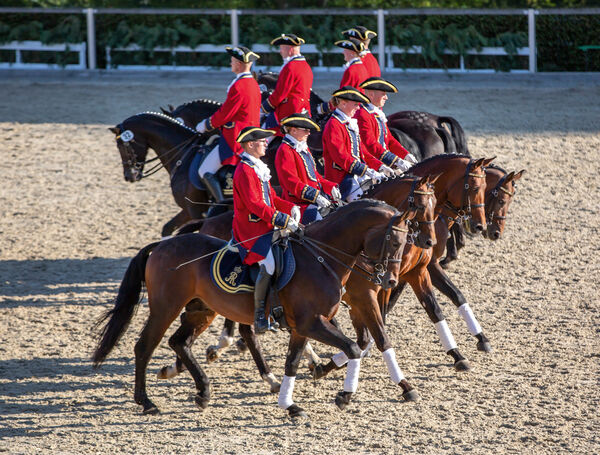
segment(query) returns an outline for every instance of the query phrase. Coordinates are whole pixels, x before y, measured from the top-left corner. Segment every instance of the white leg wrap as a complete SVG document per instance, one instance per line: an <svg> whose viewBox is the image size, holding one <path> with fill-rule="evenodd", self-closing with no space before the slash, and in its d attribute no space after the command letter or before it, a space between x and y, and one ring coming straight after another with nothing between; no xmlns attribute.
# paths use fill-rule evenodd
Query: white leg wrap
<svg viewBox="0 0 600 455"><path fill-rule="evenodd" d="M348 361L348 359L347 355L343 352L340 352L332 356L332 358L331 358L336 365L337 367L341 367L345 365Z"/></svg>
<svg viewBox="0 0 600 455"><path fill-rule="evenodd" d="M401 380L405 379L405 378L397 363L394 349L390 348L382 353L385 362L392 380L395 384L399 384Z"/></svg>
<svg viewBox="0 0 600 455"><path fill-rule="evenodd" d="M347 369L346 376L343 389L346 392L356 392L358 385L359 376L360 368L360 359L349 359Z"/></svg>
<svg viewBox="0 0 600 455"><path fill-rule="evenodd" d="M458 347L450 331L446 320L442 320L434 324L435 328L440 339L442 345L446 353L447 352Z"/></svg>
<svg viewBox="0 0 600 455"><path fill-rule="evenodd" d="M469 331L471 335L475 336L482 332L482 328L475 317L468 303L465 303L458 308L458 312L465 322Z"/></svg>
<svg viewBox="0 0 600 455"><path fill-rule="evenodd" d="M292 398L295 380L295 376L290 377L284 374L282 381L278 399L278 404L282 409L286 409L294 403Z"/></svg>
<svg viewBox="0 0 600 455"><path fill-rule="evenodd" d="M227 329L224 328L221 333L220 335L218 344L217 349L222 349L228 347L232 345L234 341L234 337L230 337L229 338Z"/></svg>

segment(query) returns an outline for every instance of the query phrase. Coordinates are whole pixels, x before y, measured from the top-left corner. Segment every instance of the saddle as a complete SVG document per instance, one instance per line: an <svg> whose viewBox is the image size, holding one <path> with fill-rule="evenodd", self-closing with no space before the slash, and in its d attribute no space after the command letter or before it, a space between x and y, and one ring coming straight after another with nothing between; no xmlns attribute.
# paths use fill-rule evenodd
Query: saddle
<svg viewBox="0 0 600 455"><path fill-rule="evenodd" d="M198 146L191 163L188 172L188 177L193 186L200 190L204 190L206 189L199 176L198 171L200 166L207 155L216 145L218 141L215 141L211 146L204 145ZM233 197L233 177L235 170L235 166L227 165L220 168L216 175L221 187L224 196L229 197Z"/></svg>

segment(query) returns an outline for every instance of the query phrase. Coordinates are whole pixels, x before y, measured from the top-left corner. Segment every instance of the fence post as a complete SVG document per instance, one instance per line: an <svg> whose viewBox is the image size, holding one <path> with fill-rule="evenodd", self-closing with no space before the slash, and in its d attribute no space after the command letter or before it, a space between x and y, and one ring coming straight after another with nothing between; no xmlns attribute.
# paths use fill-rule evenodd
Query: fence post
<svg viewBox="0 0 600 455"><path fill-rule="evenodd" d="M378 9L377 12L378 34L378 59L379 65L383 73L386 67L385 56L385 11L382 9Z"/></svg>
<svg viewBox="0 0 600 455"><path fill-rule="evenodd" d="M239 34L238 15L239 11L236 9L232 9L231 11L230 9L231 27L231 41L233 46L238 46L239 44Z"/></svg>
<svg viewBox="0 0 600 455"><path fill-rule="evenodd" d="M528 9L528 30L529 62L529 72L533 73L537 73L537 58L536 35L536 29L535 31L536 24L535 17L536 11L533 9Z"/></svg>
<svg viewBox="0 0 600 455"><path fill-rule="evenodd" d="M94 9L88 8L84 11L86 12L87 28L87 40L88 62L87 69L96 69L96 47L95 32Z"/></svg>

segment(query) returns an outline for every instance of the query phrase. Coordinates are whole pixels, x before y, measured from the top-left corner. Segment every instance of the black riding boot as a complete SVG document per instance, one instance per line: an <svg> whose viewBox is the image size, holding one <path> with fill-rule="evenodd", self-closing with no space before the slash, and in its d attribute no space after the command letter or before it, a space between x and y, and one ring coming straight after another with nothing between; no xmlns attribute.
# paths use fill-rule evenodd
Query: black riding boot
<svg viewBox="0 0 600 455"><path fill-rule="evenodd" d="M265 302L270 286L272 275L268 274L265 266L260 264L260 269L255 283L254 298L255 315L254 326L254 331L258 334L266 332L269 328L269 322L265 315Z"/></svg>
<svg viewBox="0 0 600 455"><path fill-rule="evenodd" d="M223 195L220 183L217 178L215 174L209 173L205 173L202 180L207 189L214 198L216 203L222 203L225 199Z"/></svg>

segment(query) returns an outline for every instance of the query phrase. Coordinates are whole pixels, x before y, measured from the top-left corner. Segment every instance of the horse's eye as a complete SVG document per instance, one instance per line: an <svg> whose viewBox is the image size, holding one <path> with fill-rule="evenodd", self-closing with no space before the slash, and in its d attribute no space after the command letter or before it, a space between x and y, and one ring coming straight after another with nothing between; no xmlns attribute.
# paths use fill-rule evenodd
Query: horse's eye
<svg viewBox="0 0 600 455"><path fill-rule="evenodd" d="M507 203L503 200L500 200L499 203L500 206L503 206Z"/></svg>

